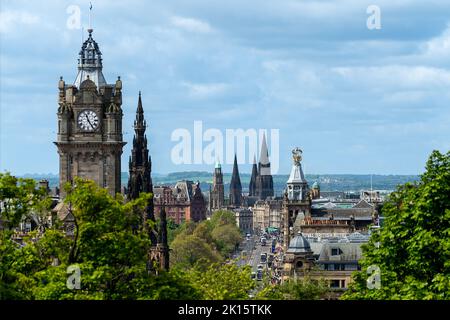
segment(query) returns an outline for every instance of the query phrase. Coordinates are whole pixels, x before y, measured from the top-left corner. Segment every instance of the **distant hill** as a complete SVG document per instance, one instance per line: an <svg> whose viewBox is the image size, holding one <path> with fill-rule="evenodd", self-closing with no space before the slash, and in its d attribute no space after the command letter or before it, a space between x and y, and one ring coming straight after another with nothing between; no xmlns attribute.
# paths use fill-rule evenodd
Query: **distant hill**
<svg viewBox="0 0 450 320"><path fill-rule="evenodd" d="M371 175L341 174L334 174L320 175L306 174L304 178L311 184L317 181L320 186L322 191L359 191L365 189L370 189L371 185ZM212 173L206 172L177 172L162 176L153 177L153 185L172 185L181 180L185 180L200 181L202 190L207 191L212 183ZM397 185L415 181L420 178L415 175L372 175L372 188L378 190L387 190L391 191L396 189ZM273 175L275 194L281 195L288 179L288 175ZM248 187L251 175L246 173L240 175L243 191L248 193ZM229 190L229 185L231 178L231 173L224 173L225 190Z"/></svg>
<svg viewBox="0 0 450 320"><path fill-rule="evenodd" d="M324 174L318 175L310 174L306 174L305 177L311 185L316 180L319 184L322 191L359 191L363 189L370 189L371 175L341 174ZM152 176L154 185L174 185L177 181L186 180L199 181L201 186L202 191L207 192L212 182L212 173L203 171L193 171L189 172L175 172L167 174L153 174ZM378 190L386 190L391 191L396 189L397 185L415 181L420 178L416 175L372 175L372 188ZM58 176L53 174L30 174L22 176L32 178L36 180L45 179L49 180L50 187L55 187L58 183ZM275 194L281 195L289 175L273 175ZM248 192L248 186L251 175L246 173L240 174L243 192ZM229 191L229 183L231 179L231 173L224 173L225 192ZM122 184L126 186L128 179L128 173L123 171L121 176Z"/></svg>

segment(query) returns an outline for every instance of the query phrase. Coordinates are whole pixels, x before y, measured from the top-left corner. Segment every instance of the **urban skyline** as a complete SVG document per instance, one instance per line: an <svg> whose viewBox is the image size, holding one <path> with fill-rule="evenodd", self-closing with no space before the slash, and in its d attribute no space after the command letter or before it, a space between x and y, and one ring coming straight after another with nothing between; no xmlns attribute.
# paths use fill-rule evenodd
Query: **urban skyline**
<svg viewBox="0 0 450 320"><path fill-rule="evenodd" d="M288 173L290 165L288 154L293 147L300 145L305 152L304 167L309 173L417 174L422 172L425 159L432 149L447 150L450 123L447 88L450 84L447 57L450 50L447 44L450 35L444 10L448 4L436 2L436 6L423 8L421 4L378 2L383 16L381 30L369 30L366 26L368 1L346 1L345 5L332 2L297 4L288 0L282 7L273 2L258 7L253 2L218 4L194 3L189 5L133 2L125 4L94 1L93 21L94 35L103 53L106 80L112 82L120 75L124 82L123 96L125 155L131 150L132 124L137 93L141 90L148 123L149 149L153 156L153 172L211 171L212 165L175 165L169 158L175 142L169 140L173 131L180 128L192 130L195 120L202 120L205 128L216 128L224 133L226 129L280 129L280 174ZM69 83L75 80L77 55L82 38L82 29L68 29L71 5L80 7L85 40L89 1L69 2L52 2L45 6L31 4L26 7L19 1L2 2L0 31L3 45L0 60L0 87L1 115L0 170L16 174L56 172L58 166L53 141L55 137L54 120L56 101L55 89L60 75ZM259 21L248 27L244 21L251 16ZM242 172L251 172L251 162L239 167ZM224 172L231 172L231 164L224 164ZM122 171L126 171L126 161L122 161Z"/></svg>

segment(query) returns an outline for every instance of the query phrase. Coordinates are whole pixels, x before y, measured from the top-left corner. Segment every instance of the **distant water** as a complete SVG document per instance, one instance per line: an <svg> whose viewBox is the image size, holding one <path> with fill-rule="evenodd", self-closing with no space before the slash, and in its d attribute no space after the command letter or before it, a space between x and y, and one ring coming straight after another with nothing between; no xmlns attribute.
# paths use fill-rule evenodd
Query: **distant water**
<svg viewBox="0 0 450 320"><path fill-rule="evenodd" d="M358 191L371 188L371 175L343 174L329 174L323 175L307 174L305 177L311 186L316 181L318 182L322 191ZM154 185L173 185L180 180L186 180L199 181L201 186L202 191L207 192L212 182L212 173L199 171L191 172L176 172L168 174L153 174L152 178ZM397 185L419 180L419 176L415 175L372 175L372 188L376 190L395 190ZM31 174L22 176L38 180L45 179L49 180L50 187L52 188L58 185L58 175L50 174ZM289 175L273 175L274 187L276 195L281 195ZM251 174L240 174L243 192L248 192L248 186ZM231 173L224 173L225 192L229 191L229 184L231 177ZM126 186L128 181L128 172L122 172L121 179L122 185Z"/></svg>

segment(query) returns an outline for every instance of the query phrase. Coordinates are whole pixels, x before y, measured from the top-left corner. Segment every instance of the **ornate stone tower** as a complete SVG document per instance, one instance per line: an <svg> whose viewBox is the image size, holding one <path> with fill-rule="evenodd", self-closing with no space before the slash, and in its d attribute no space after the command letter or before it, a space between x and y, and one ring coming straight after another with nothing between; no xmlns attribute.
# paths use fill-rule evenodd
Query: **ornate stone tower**
<svg viewBox="0 0 450 320"><path fill-rule="evenodd" d="M215 169L213 177L213 182L212 189L210 193L210 206L211 210L216 210L221 209L224 205L224 191L223 176L221 168L221 164L217 161L215 165Z"/></svg>
<svg viewBox="0 0 450 320"><path fill-rule="evenodd" d="M283 202L283 208L282 227L284 238L284 245L288 246L291 237L300 231L300 222L306 217L310 217L311 207L311 200L309 194L309 190L307 182L304 176L301 164L302 156L302 150L296 148L292 151L293 157L293 164L289 178L287 182L287 187L285 191Z"/></svg>
<svg viewBox="0 0 450 320"><path fill-rule="evenodd" d="M136 117L134 123L134 127L135 133L133 137L133 146L129 160L129 177L127 189L127 197L129 200L138 198L141 192L149 193L154 191L153 190L151 175L151 158L147 146L147 138L145 134L147 124L144 118L144 112L142 104L141 93L139 92L138 104L136 112ZM144 215L142 218L143 222L150 220L155 221L154 212L154 208L153 197L148 202ZM152 244L156 246L157 242L156 235L150 234Z"/></svg>
<svg viewBox="0 0 450 320"><path fill-rule="evenodd" d="M274 197L273 180L270 168L270 164L267 145L265 135L263 136L261 151L258 168L258 174L256 180L256 195L260 199L264 200L268 197Z"/></svg>
<svg viewBox="0 0 450 320"><path fill-rule="evenodd" d="M238 207L241 206L242 202L242 187L240 179L238 167L237 162L237 157L235 154L233 169L230 185L230 192L229 197L230 201L229 202L230 206Z"/></svg>
<svg viewBox="0 0 450 320"><path fill-rule="evenodd" d="M127 192L129 198L134 199L138 198L141 192L153 192L153 188L151 176L151 156L149 156L149 152L147 146L147 139L145 132L147 124L144 118L144 112L142 104L141 93L139 92L138 104L136 112L136 117L134 123L134 127L135 133L133 139L133 146L129 160L129 178Z"/></svg>
<svg viewBox="0 0 450 320"><path fill-rule="evenodd" d="M129 178L127 190L127 195L128 199L137 199L142 192L149 193L153 193L153 188L151 176L151 157L147 145L147 138L145 134L147 123L144 117L144 112L142 102L141 92L139 92L138 102L134 124L135 133L133 139L133 146L129 160ZM165 210L160 213L160 224L149 233L152 246L149 253L149 271L157 273L160 270L167 270L169 267L169 251L167 241L167 224ZM152 197L148 202L143 217L144 226L146 226L145 222L149 220L155 223L154 206L154 202Z"/></svg>
<svg viewBox="0 0 450 320"><path fill-rule="evenodd" d="M59 182L62 195L64 198L64 191L63 187L66 182L72 182L76 176L93 180L101 187L107 188L112 196L121 190L121 154L125 144L122 139L122 83L119 77L114 85L107 84L102 73L102 59L100 50L92 35L93 30L89 29L88 39L83 43L78 60L78 74L73 85L67 85L61 77L59 84L58 113L58 129L56 145L58 149L59 159Z"/></svg>

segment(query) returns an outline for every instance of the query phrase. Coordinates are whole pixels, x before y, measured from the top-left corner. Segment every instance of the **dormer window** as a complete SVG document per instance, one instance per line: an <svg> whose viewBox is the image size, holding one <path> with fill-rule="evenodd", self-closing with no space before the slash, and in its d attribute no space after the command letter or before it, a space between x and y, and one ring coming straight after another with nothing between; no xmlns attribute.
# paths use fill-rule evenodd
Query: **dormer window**
<svg viewBox="0 0 450 320"><path fill-rule="evenodd" d="M332 248L331 251L331 255L333 256L337 256L342 254L342 250L339 248Z"/></svg>

